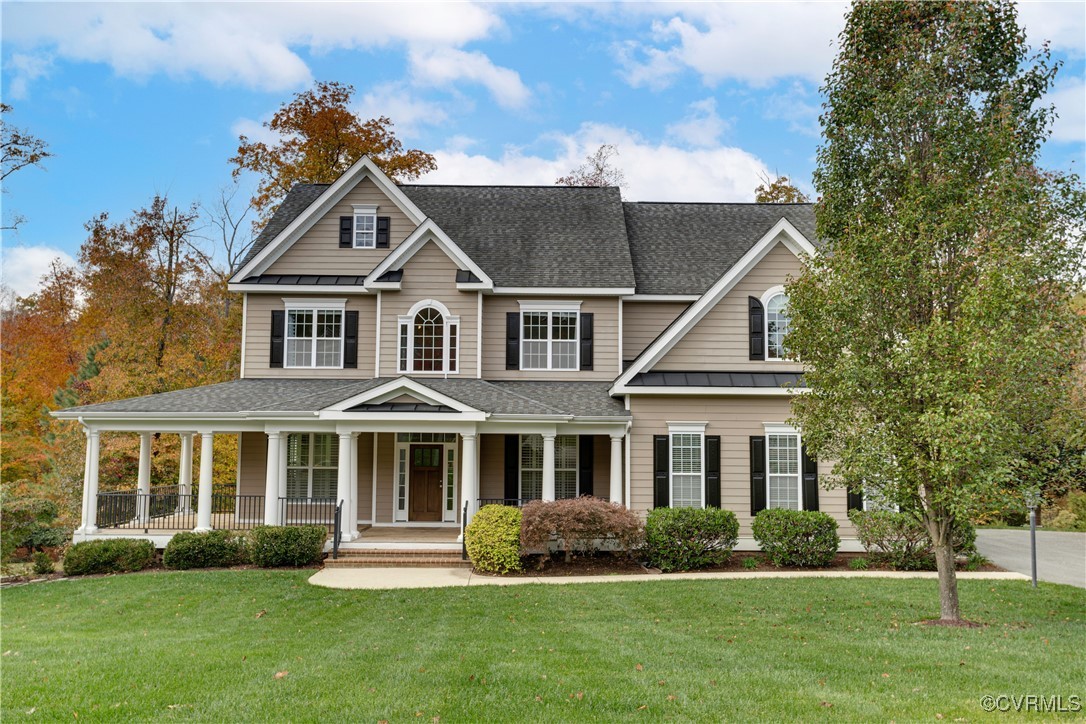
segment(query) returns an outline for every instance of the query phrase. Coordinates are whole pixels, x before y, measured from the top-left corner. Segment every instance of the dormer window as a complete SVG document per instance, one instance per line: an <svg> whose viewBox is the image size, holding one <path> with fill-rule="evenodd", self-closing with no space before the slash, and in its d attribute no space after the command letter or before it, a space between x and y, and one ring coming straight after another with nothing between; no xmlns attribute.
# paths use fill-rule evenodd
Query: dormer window
<svg viewBox="0 0 1086 724"><path fill-rule="evenodd" d="M377 226L377 210L375 206L366 206L354 205L353 244L355 248L376 248Z"/></svg>

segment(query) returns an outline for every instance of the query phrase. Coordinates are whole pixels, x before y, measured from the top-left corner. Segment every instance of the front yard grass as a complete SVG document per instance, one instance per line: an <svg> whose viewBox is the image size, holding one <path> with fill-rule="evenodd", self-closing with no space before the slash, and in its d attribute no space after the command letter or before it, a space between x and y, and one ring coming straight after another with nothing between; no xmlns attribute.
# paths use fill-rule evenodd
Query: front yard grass
<svg viewBox="0 0 1086 724"><path fill-rule="evenodd" d="M979 701L986 694L1084 695L1081 652L1086 648L1086 590L1043 584L1036 592L1021 582L961 581L966 617L987 624L979 630L914 625L918 619L938 615L936 583L930 580L826 579L652 582L457 588L385 592L329 590L308 586L308 571L161 572L30 585L2 591L2 710L4 719L129 720L387 720L391 721L691 719L879 719L988 718Z"/></svg>

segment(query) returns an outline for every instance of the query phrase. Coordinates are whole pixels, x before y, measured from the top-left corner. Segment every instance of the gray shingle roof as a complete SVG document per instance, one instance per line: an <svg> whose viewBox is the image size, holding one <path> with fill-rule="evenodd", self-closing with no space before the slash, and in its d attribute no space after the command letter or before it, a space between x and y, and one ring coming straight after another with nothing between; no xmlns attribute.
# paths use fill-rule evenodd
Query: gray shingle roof
<svg viewBox="0 0 1086 724"><path fill-rule="evenodd" d="M619 188L448 186L403 185L402 191L484 270L498 286L521 287L578 287L633 288L634 280Z"/></svg>
<svg viewBox="0 0 1086 724"><path fill-rule="evenodd" d="M637 374L629 383L630 386L701 387L744 387L759 388L806 387L801 372L703 372L657 371Z"/></svg>
<svg viewBox="0 0 1086 724"><path fill-rule="evenodd" d="M815 239L814 211L812 204L787 204L627 202L623 206L638 294L702 294L711 286L784 216L813 243Z"/></svg>
<svg viewBox="0 0 1086 724"><path fill-rule="evenodd" d="M249 251L239 264L238 269L242 268L262 249L323 193L328 184L297 184L289 192L254 242Z"/></svg>
<svg viewBox="0 0 1086 724"><path fill-rule="evenodd" d="M380 378L368 380L248 378L229 382L73 408L63 412L78 414L102 413L201 414L253 413L257 418L261 412L307 413L322 410L394 379ZM609 382L491 382L475 379L413 378L416 382L476 409L499 415L526 415L629 416L622 403L608 396Z"/></svg>

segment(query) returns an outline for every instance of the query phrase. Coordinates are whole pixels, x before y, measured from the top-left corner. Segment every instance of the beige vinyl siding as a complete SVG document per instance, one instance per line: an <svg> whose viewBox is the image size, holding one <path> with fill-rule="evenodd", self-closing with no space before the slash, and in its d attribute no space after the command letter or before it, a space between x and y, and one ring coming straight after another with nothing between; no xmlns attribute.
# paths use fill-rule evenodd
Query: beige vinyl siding
<svg viewBox="0 0 1086 724"><path fill-rule="evenodd" d="M604 297L600 298L588 297L580 300L568 297L550 299L556 302L582 301L580 312L593 314L594 336L593 371L583 371L507 370L505 366L506 354L506 313L520 311L520 301L541 301L549 298L524 296L502 296L487 296L484 304L483 335L483 379L494 379L581 380L611 380L618 375L618 297Z"/></svg>
<svg viewBox="0 0 1086 724"><path fill-rule="evenodd" d="M381 299L382 311L381 376L398 376L399 341L398 336L398 316L408 314L413 305L422 300L433 299L445 305L452 315L459 315L459 357L457 377L476 377L478 309L478 295L476 291L464 292L457 289L455 279L458 266L435 244L429 241L404 266L404 273L400 291L383 291ZM444 373L414 373L420 376L443 376Z"/></svg>
<svg viewBox="0 0 1086 724"><path fill-rule="evenodd" d="M623 361L632 361L643 352L646 347L690 305L686 302L640 302L625 300L623 304Z"/></svg>
<svg viewBox="0 0 1086 724"><path fill-rule="evenodd" d="M391 523L393 519L393 501L395 474L395 435L391 433L378 433L377 492L377 507L375 523Z"/></svg>
<svg viewBox="0 0 1086 724"><path fill-rule="evenodd" d="M367 275L389 253L414 231L415 227L390 198L385 195L371 179L366 177L267 268L266 274L279 274ZM377 216L390 216L390 249L367 249L339 248L339 217L353 215L353 204L377 206Z"/></svg>
<svg viewBox="0 0 1086 724"><path fill-rule="evenodd" d="M245 348L243 377L294 377L369 378L373 376L374 357L376 301L373 295L359 295L275 294L258 294L252 293L247 295L244 347ZM269 364L271 329L271 311L286 309L284 300L289 298L308 299L347 299L345 310L359 312L358 333L358 368L325 368L321 369L305 368L271 368Z"/></svg>
<svg viewBox="0 0 1086 724"><path fill-rule="evenodd" d="M244 432L239 435L240 454L239 459L238 495L264 495L266 490L267 436L261 432Z"/></svg>
<svg viewBox="0 0 1086 724"><path fill-rule="evenodd" d="M760 298L770 287L784 284L789 275L799 275L800 261L783 243L778 242L757 265L692 328L675 345L652 369L657 370L728 370L768 370L795 369L795 363L775 361L749 361L748 296Z"/></svg>
<svg viewBox="0 0 1086 724"><path fill-rule="evenodd" d="M357 521L370 521L372 516L373 482L373 433L360 433L358 437L357 479L358 491Z"/></svg>
<svg viewBox="0 0 1086 724"><path fill-rule="evenodd" d="M733 398L631 397L631 410L633 417L631 460L631 508L638 511L647 511L653 507L653 435L668 435L668 422L707 422L706 435L721 435L721 506L735 513L740 524L740 536L751 536L749 437L765 435L764 423L784 423L792 416L788 398ZM851 537L856 534L847 517L847 497L844 488L819 489L819 509L833 516L839 524L839 535ZM819 461L819 478L832 472L832 463Z"/></svg>
<svg viewBox="0 0 1086 724"><path fill-rule="evenodd" d="M504 450L504 435L496 434L481 435L480 498L499 499L505 497ZM591 491L582 488L581 494L608 499L610 492L610 437L605 435L594 436L593 483Z"/></svg>

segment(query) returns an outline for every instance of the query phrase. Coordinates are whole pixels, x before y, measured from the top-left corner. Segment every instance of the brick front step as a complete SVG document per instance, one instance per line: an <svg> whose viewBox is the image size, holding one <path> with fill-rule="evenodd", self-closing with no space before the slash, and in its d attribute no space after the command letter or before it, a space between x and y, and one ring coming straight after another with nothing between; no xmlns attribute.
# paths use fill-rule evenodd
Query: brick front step
<svg viewBox="0 0 1086 724"><path fill-rule="evenodd" d="M368 550L341 552L339 559L326 558L324 565L328 568L422 567L446 568L453 567L471 567L470 561L464 561L459 553L440 550Z"/></svg>

